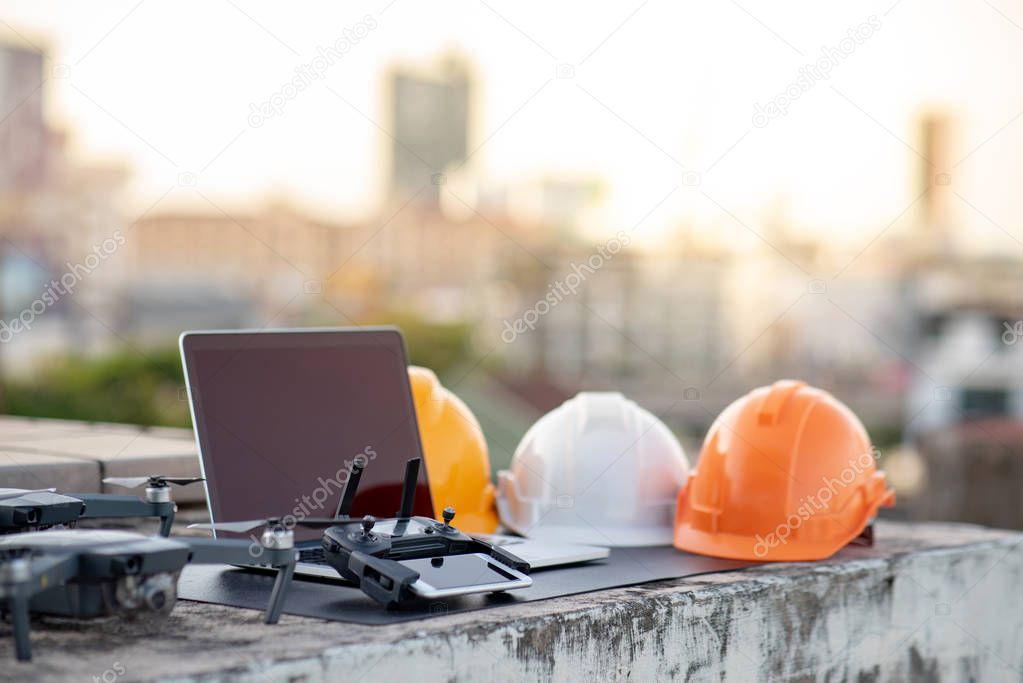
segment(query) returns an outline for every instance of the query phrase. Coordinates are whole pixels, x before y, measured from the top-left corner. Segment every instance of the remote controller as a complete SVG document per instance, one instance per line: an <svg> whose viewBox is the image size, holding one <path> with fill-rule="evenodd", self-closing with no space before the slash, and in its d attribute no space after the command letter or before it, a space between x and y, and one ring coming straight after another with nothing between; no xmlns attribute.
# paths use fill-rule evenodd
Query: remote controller
<svg viewBox="0 0 1023 683"><path fill-rule="evenodd" d="M412 515L415 491L421 461L417 458L407 461L401 507L396 517L380 520L368 515L359 520L348 517L362 468L354 467L337 512L338 524L325 529L322 540L326 561L344 577L357 583L367 595L390 608L415 598L439 597L479 592L494 592L530 586L529 564L507 551L461 532L452 525L456 510L449 507L442 512L443 522ZM422 576L426 570L436 574L440 581Z"/></svg>

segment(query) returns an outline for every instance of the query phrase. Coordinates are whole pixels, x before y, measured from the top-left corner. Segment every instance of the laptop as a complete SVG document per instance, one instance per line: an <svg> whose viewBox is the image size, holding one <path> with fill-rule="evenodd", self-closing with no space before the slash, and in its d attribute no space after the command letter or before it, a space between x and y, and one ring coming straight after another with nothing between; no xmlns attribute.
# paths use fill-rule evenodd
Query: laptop
<svg viewBox="0 0 1023 683"><path fill-rule="evenodd" d="M355 459L366 464L350 515L394 516L400 508L404 468L407 459L423 457L407 366L407 355L400 331L392 326L279 330L200 331L182 333L179 343L211 521L215 523L293 515L296 519L333 516ZM510 536L492 538L539 567L607 557L607 549L540 544ZM301 555L296 574L341 580L335 570L325 563L320 545L321 531L294 527L295 541ZM428 466L420 469L413 514L436 518L430 498ZM220 537L257 539L259 530L249 533L213 532Z"/></svg>
<svg viewBox="0 0 1023 683"><path fill-rule="evenodd" d="M500 534L472 534L475 536L494 545L503 547L521 559L529 563L532 569L538 569L587 562L607 558L611 551L606 547L578 544L555 543L533 540L519 536Z"/></svg>

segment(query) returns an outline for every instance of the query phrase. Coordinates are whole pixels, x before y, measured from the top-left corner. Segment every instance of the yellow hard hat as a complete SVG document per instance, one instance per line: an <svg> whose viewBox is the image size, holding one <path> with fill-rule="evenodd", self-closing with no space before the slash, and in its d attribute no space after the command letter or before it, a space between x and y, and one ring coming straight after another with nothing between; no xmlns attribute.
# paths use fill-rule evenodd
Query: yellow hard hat
<svg viewBox="0 0 1023 683"><path fill-rule="evenodd" d="M456 510L455 525L463 531L475 533L492 533L497 529L498 521L495 505L495 489L490 479L490 467L487 445L480 425L471 411L458 397L442 386L434 373L426 368L410 366L409 373L434 511L438 518L443 509L450 506Z"/></svg>

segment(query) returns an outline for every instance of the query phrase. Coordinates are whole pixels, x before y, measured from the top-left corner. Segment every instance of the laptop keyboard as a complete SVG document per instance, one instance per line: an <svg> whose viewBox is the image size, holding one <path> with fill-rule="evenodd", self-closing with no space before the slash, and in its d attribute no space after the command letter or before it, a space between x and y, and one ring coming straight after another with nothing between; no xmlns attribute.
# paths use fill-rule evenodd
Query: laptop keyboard
<svg viewBox="0 0 1023 683"><path fill-rule="evenodd" d="M324 550L321 548L313 548L305 550L300 550L299 555L299 561L305 563L325 565L327 564L325 557Z"/></svg>

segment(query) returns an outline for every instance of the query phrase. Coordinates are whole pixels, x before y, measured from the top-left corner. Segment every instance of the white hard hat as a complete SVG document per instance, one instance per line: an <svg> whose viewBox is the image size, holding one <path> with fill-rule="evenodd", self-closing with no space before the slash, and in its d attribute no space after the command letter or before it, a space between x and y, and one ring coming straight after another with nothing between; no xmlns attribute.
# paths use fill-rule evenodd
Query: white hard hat
<svg viewBox="0 0 1023 683"><path fill-rule="evenodd" d="M545 415L528 430L514 454L509 470L499 471L497 503L501 521L506 527L530 538L562 542L612 546L671 545L676 497L688 474L689 466L679 441L659 419L619 393L582 392Z"/></svg>

